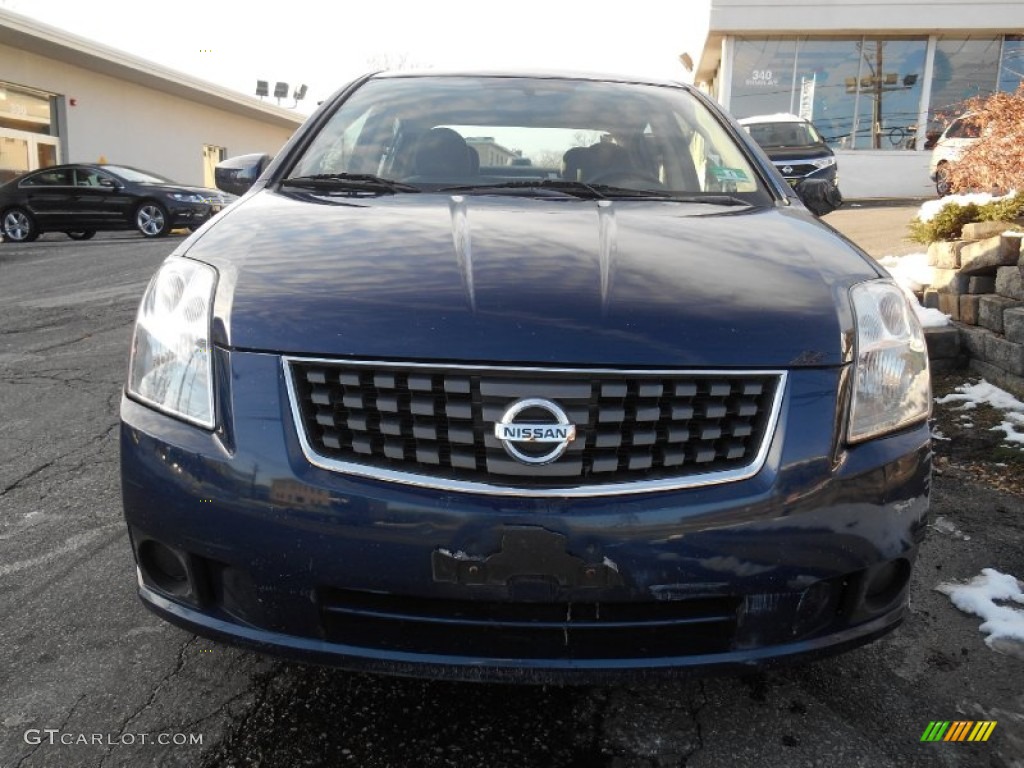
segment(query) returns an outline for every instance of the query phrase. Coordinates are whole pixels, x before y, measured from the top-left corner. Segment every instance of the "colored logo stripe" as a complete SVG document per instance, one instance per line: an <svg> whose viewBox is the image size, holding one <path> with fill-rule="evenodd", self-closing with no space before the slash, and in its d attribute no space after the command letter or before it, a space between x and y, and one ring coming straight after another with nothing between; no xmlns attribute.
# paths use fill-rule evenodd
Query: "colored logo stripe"
<svg viewBox="0 0 1024 768"><path fill-rule="evenodd" d="M974 725L972 721L954 721L946 735L944 741L962 741L969 728Z"/></svg>
<svg viewBox="0 0 1024 768"><path fill-rule="evenodd" d="M923 742L950 741L956 742L969 741L975 742L988 741L998 721L930 721L920 739Z"/></svg>
<svg viewBox="0 0 1024 768"><path fill-rule="evenodd" d="M967 739L970 741L987 741L994 729L998 721L980 721Z"/></svg>

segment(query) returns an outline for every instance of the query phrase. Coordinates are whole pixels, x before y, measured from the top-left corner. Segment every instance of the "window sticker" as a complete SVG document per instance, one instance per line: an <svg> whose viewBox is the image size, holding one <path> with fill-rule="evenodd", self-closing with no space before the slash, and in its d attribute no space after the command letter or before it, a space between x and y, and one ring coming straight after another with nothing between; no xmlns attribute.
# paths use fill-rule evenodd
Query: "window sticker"
<svg viewBox="0 0 1024 768"><path fill-rule="evenodd" d="M739 182L749 181L749 176L744 170L736 168L720 167L713 167L710 171L717 181L724 182L726 181Z"/></svg>

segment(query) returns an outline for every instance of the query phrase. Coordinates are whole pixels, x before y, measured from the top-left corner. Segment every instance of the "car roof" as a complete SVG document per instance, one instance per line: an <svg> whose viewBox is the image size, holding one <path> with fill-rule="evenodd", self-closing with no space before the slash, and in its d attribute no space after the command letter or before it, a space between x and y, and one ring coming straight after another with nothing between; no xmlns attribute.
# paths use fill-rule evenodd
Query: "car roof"
<svg viewBox="0 0 1024 768"><path fill-rule="evenodd" d="M760 115L738 119L739 124L743 125L763 123L782 123L786 122L793 123L803 123L810 122L805 119L796 115L789 113L778 113L774 114Z"/></svg>

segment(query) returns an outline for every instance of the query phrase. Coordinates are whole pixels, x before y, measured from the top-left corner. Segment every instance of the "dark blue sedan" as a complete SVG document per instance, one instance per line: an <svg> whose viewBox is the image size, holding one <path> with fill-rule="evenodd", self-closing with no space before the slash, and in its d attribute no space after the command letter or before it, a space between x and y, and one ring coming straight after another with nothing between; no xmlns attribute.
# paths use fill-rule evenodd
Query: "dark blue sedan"
<svg viewBox="0 0 1024 768"><path fill-rule="evenodd" d="M139 310L121 416L123 498L143 603L162 617L199 634L302 660L381 672L465 679L592 681L654 673L730 670L849 649L891 631L905 615L912 566L927 524L930 469L928 362L921 328L903 293L876 264L812 215L800 200L828 200L821 182L792 190L742 128L701 94L680 84L595 77L430 72L377 75L352 83L322 105L271 163L264 155L230 159L218 171L221 187L245 197L178 248L153 277Z"/></svg>

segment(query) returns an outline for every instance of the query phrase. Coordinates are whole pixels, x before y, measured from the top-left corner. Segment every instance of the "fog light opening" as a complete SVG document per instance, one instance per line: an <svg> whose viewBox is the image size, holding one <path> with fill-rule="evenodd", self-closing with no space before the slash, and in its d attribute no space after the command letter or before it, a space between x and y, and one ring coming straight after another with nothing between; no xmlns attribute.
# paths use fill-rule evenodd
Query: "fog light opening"
<svg viewBox="0 0 1024 768"><path fill-rule="evenodd" d="M909 581L910 571L910 565L905 559L897 559L884 564L872 570L869 574L864 595L864 605L870 611L880 611L889 607L901 594Z"/></svg>
<svg viewBox="0 0 1024 768"><path fill-rule="evenodd" d="M162 591L175 596L186 597L192 593L189 579L188 570L184 555L156 541L146 540L138 546L138 561L145 580Z"/></svg>

